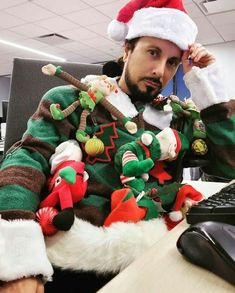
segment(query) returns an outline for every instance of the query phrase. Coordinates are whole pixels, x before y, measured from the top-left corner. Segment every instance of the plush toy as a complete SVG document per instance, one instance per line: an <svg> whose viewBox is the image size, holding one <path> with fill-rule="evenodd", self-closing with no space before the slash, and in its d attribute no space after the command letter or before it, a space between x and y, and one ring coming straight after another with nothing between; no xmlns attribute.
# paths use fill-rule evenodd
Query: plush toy
<svg viewBox="0 0 235 293"><path fill-rule="evenodd" d="M187 184L183 185L173 186L169 189L163 189L160 199L158 190L153 188L146 192L141 192L139 196L136 197L132 189L128 188L123 188L119 190L114 191L111 196L111 209L110 213L105 220L104 226L109 226L115 222L131 222L135 223L141 220L148 220L159 217L161 215L163 216L169 231L173 228L183 219L185 214L190 207L203 199L203 195L190 185ZM165 196L165 198L170 196L169 191L174 189L174 202L172 210L170 212L166 212L161 205L161 201Z"/></svg>
<svg viewBox="0 0 235 293"><path fill-rule="evenodd" d="M79 202L84 197L87 187L88 173L84 170L85 164L81 160L81 150L78 144L75 140L70 140L61 144L57 147L55 152L50 159L52 176L48 180L48 187L50 194L40 203L40 209L37 214L38 219L45 234L49 235L51 230L50 224L54 225L59 230L69 230L74 221L74 216L73 207L74 203ZM49 209L49 207L59 207L60 211L56 214L53 209ZM49 219L51 216L51 223ZM52 235L54 232L52 228Z"/></svg>
<svg viewBox="0 0 235 293"><path fill-rule="evenodd" d="M193 131L193 135L191 145L191 149L194 154L200 156L204 155L208 152L208 148L206 142L206 134L205 127L201 119L199 110L191 98L184 100L186 101L181 101L178 97L174 95L170 95L167 100L167 103L162 107L166 111L173 111L173 115L175 118L182 117L186 117L186 119L190 120L192 124Z"/></svg>
<svg viewBox="0 0 235 293"><path fill-rule="evenodd" d="M114 158L115 166L120 175L121 182L126 186L131 187L137 194L143 190L145 186L145 181L147 181L150 174L158 179L159 183L163 184L165 180L171 179L171 177L164 169L162 165L162 161L167 160L172 160L176 159L180 151L185 151L188 147L188 142L185 136L175 130L168 127L163 130L156 135L149 131L145 131L141 136L141 137L134 141L121 146L117 151Z"/></svg>
<svg viewBox="0 0 235 293"><path fill-rule="evenodd" d="M171 212L167 213L164 218L169 230L170 230L176 226L184 217L186 213L189 209L191 207L204 199L204 196L198 191L190 185L188 184L184 184L179 190L176 195L175 202Z"/></svg>
<svg viewBox="0 0 235 293"><path fill-rule="evenodd" d="M115 90L115 87L105 75L98 77L92 81L87 85L83 83L76 79L68 73L62 70L60 66L56 67L51 64L49 64L42 67L42 72L47 75L55 75L68 82L73 85L80 90L79 99L73 103L67 108L63 110L60 109L60 105L56 104L52 104L50 107L51 114L55 120L62 120L73 112L78 107L82 107L83 111L81 115L80 123L78 129L76 133L76 137L78 141L86 143L89 139L89 135L85 132L86 126L86 119L89 114L94 110L95 106L99 103L107 110L116 118L123 123L125 127L129 133L133 134L137 132L137 128L136 123L132 122L129 118L124 116L120 111L109 102L106 98L111 92ZM103 151L101 147L101 153Z"/></svg>

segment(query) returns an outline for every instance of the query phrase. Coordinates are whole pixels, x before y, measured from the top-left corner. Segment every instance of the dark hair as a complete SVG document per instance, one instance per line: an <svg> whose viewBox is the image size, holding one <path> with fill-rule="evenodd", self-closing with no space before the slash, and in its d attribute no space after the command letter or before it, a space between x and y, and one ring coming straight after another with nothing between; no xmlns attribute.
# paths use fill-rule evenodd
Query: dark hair
<svg viewBox="0 0 235 293"><path fill-rule="evenodd" d="M109 61L104 64L102 70L102 74L106 75L110 77L114 77L119 76L122 74L123 66L120 61L120 64L118 60L116 61Z"/></svg>
<svg viewBox="0 0 235 293"><path fill-rule="evenodd" d="M120 76L122 73L124 65L123 56L121 56L115 61L109 61L104 64L103 67L102 73L110 77L113 77ZM125 40L124 46L128 46L128 50L133 51L139 39L139 37L131 40Z"/></svg>
<svg viewBox="0 0 235 293"><path fill-rule="evenodd" d="M133 51L136 45L140 38L141 37L139 37L129 40L125 40L125 46L127 46L130 51Z"/></svg>

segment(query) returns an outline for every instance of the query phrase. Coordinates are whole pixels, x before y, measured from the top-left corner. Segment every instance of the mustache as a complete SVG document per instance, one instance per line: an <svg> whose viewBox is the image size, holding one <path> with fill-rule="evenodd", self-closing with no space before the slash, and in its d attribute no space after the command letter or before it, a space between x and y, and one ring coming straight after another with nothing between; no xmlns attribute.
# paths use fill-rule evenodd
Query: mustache
<svg viewBox="0 0 235 293"><path fill-rule="evenodd" d="M157 86L161 88L162 88L162 83L160 79L160 78L153 77L155 78L151 77L144 77L143 80L149 81L153 82Z"/></svg>

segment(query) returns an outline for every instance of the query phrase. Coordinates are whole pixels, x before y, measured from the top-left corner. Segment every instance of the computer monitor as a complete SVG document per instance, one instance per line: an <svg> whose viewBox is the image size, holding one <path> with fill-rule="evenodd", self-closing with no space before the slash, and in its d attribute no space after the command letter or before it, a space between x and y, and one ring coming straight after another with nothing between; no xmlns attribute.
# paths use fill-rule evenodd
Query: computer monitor
<svg viewBox="0 0 235 293"><path fill-rule="evenodd" d="M2 122L5 123L7 119L8 104L10 102L7 100L2 100Z"/></svg>

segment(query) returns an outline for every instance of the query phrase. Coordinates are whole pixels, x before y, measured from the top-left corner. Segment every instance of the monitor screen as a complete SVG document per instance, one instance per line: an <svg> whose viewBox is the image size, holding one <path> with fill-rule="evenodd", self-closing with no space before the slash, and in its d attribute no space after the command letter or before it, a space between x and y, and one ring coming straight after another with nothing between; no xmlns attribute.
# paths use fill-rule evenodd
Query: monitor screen
<svg viewBox="0 0 235 293"><path fill-rule="evenodd" d="M2 100L2 122L5 123L7 119L8 104L10 102L7 100Z"/></svg>

